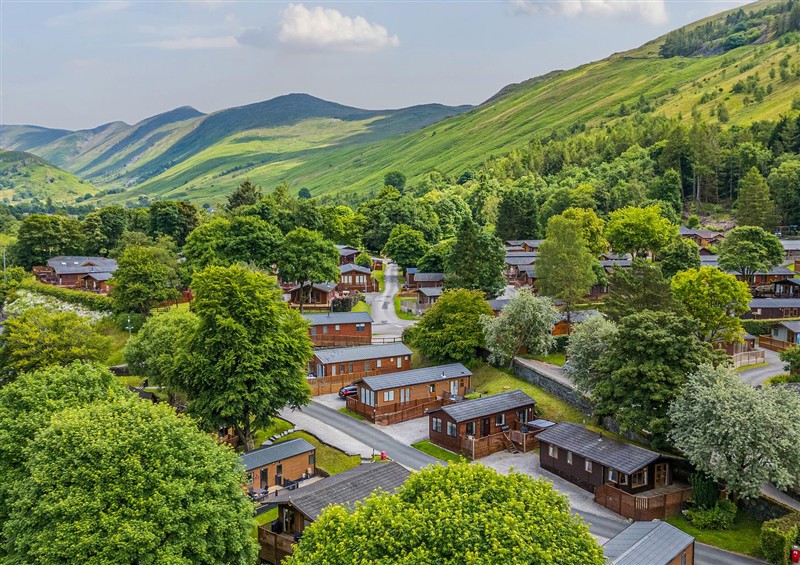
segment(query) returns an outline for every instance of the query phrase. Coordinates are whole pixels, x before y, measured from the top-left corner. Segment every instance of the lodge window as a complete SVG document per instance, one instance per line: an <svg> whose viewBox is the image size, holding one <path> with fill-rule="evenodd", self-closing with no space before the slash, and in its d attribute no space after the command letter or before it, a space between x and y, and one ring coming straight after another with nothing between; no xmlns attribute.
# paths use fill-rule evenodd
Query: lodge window
<svg viewBox="0 0 800 565"><path fill-rule="evenodd" d="M317 335L317 331L316 327L311 326L311 336L313 337Z"/></svg>
<svg viewBox="0 0 800 565"><path fill-rule="evenodd" d="M276 474L278 475L282 475L282 464L278 464L276 467Z"/></svg>
<svg viewBox="0 0 800 565"><path fill-rule="evenodd" d="M628 485L628 475L624 474L620 474L619 477L619 484L622 485Z"/></svg>
<svg viewBox="0 0 800 565"><path fill-rule="evenodd" d="M403 403L411 401L410 396L410 388L401 388L400 391L400 402Z"/></svg>
<svg viewBox="0 0 800 565"><path fill-rule="evenodd" d="M495 418L495 425L497 426L501 426L505 425L505 414L497 414Z"/></svg>
<svg viewBox="0 0 800 565"><path fill-rule="evenodd" d="M592 461L587 461L589 460L585 461L585 471L589 473L592 473L593 471L593 465Z"/></svg>
<svg viewBox="0 0 800 565"><path fill-rule="evenodd" d="M382 360L380 359L379 358L376 362L376 365L379 369L382 365Z"/></svg>
<svg viewBox="0 0 800 565"><path fill-rule="evenodd" d="M365 324L363 323L359 323L355 325L356 332L364 332L365 330Z"/></svg>
<svg viewBox="0 0 800 565"><path fill-rule="evenodd" d="M308 457L308 464L311 465L315 465L315 453L310 453Z"/></svg>
<svg viewBox="0 0 800 565"><path fill-rule="evenodd" d="M335 327L335 331L340 331L340 325L336 324Z"/></svg>
<svg viewBox="0 0 800 565"><path fill-rule="evenodd" d="M610 469L609 468L608 475L608 480L616 483L618 480L618 474L616 470Z"/></svg>
<svg viewBox="0 0 800 565"><path fill-rule="evenodd" d="M648 484L647 469L648 468L644 468L637 472L632 475L632 487L638 487L645 486Z"/></svg>
<svg viewBox="0 0 800 565"><path fill-rule="evenodd" d="M447 422L447 435L451 436L452 437L457 437L457 428L455 424L451 422Z"/></svg>
<svg viewBox="0 0 800 565"><path fill-rule="evenodd" d="M429 393L434 393L435 391L435 384L430 384L429 387Z"/></svg>
<svg viewBox="0 0 800 565"><path fill-rule="evenodd" d="M432 418L432 429L437 432L441 433L442 429L442 422L440 418L434 418L436 417Z"/></svg>
<svg viewBox="0 0 800 565"><path fill-rule="evenodd" d="M567 454L567 463L571 465L572 465L573 461L573 453L570 451L568 451Z"/></svg>
<svg viewBox="0 0 800 565"><path fill-rule="evenodd" d="M558 459L558 449L557 447L552 445L548 445L548 452L549 456L555 459Z"/></svg>
<svg viewBox="0 0 800 565"><path fill-rule="evenodd" d="M328 327L326 326L322 326L323 334L327 334L328 332Z"/></svg>
<svg viewBox="0 0 800 565"><path fill-rule="evenodd" d="M370 371L371 369L371 362L367 360L366 362L365 360L365 365L364 367L366 372Z"/></svg>
<svg viewBox="0 0 800 565"><path fill-rule="evenodd" d="M385 391L383 396L385 397L383 399L385 403L386 402L394 401L394 390L390 390L392 391Z"/></svg>
<svg viewBox="0 0 800 565"><path fill-rule="evenodd" d="M354 365L355 364L351 363L349 365L349 373L353 373L354 371Z"/></svg>
<svg viewBox="0 0 800 565"><path fill-rule="evenodd" d="M340 366L340 374L345 374L346 370L345 372L346 365L342 364Z"/></svg>
<svg viewBox="0 0 800 565"><path fill-rule="evenodd" d="M470 422L466 424L466 428L465 431L466 435L472 435L474 436L476 432L476 426L475 422Z"/></svg>

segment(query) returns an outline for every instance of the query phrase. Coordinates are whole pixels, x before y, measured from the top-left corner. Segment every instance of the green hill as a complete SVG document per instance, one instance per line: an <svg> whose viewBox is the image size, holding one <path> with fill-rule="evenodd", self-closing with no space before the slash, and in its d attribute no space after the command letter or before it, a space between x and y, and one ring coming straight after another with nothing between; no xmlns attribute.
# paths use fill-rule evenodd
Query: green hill
<svg viewBox="0 0 800 565"><path fill-rule="evenodd" d="M73 201L87 194L93 194L97 191L90 183L49 163L40 157L26 152L0 150L0 199L5 203L21 202L36 198L43 201L51 197L55 201Z"/></svg>
<svg viewBox="0 0 800 565"><path fill-rule="evenodd" d="M800 90L800 30L800 5L775 0L765 0L693 23L630 51L565 71L557 71L506 87L475 109L431 105L388 111L366 111L295 93L260 103L203 115L192 109L179 109L132 126L116 122L87 132L50 132L25 126L5 126L0 132L0 145L27 149L88 179L104 190L98 195L101 203L135 202L140 198L187 198L198 202L219 201L246 177L268 189L286 180L295 191L307 186L314 196L359 197L379 187L386 170L402 170L412 182L433 168L451 176L556 131L575 131L611 125L631 115L649 113L689 120L695 117L737 125L777 118L790 109Z"/></svg>

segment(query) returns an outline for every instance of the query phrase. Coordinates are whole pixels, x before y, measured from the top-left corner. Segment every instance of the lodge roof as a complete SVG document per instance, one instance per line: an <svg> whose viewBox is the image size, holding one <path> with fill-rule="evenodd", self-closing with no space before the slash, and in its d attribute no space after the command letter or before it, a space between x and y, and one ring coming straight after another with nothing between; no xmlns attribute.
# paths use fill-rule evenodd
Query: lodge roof
<svg viewBox="0 0 800 565"><path fill-rule="evenodd" d="M651 522L634 522L616 536L608 540L603 546L604 552L608 565L667 565L694 541L693 537L665 522L655 520Z"/></svg>
<svg viewBox="0 0 800 565"><path fill-rule="evenodd" d="M89 273L114 272L118 267L116 260L103 257L81 256L56 256L47 260L47 265L51 268L59 275Z"/></svg>
<svg viewBox="0 0 800 565"><path fill-rule="evenodd" d="M371 270L367 267L362 266L353 264L347 264L339 266L339 269L342 274L355 271L364 274L371 275Z"/></svg>
<svg viewBox="0 0 800 565"><path fill-rule="evenodd" d="M430 273L416 272L414 276L414 282L440 282L444 280L444 273Z"/></svg>
<svg viewBox="0 0 800 565"><path fill-rule="evenodd" d="M314 283L311 288L327 293L331 292L336 289L338 283L330 282L326 282L322 283ZM298 284L289 289L291 291L295 291L301 288L301 285ZM302 284L303 288L307 287L310 283L307 281Z"/></svg>
<svg viewBox="0 0 800 565"><path fill-rule="evenodd" d="M465 366L460 363L429 367L418 369L365 377L359 381L372 390L376 391L406 386L435 382L441 380L458 378L466 376L471 376L472 374Z"/></svg>
<svg viewBox="0 0 800 565"><path fill-rule="evenodd" d="M679 228L679 234L684 237L689 236L696 236L700 237L704 239L712 239L718 237L724 237L724 233L714 231L705 229L694 229L681 226Z"/></svg>
<svg viewBox="0 0 800 565"><path fill-rule="evenodd" d="M255 469L305 453L315 450L315 447L303 438L297 438L291 440L260 448L240 455L240 460L247 471Z"/></svg>
<svg viewBox="0 0 800 565"><path fill-rule="evenodd" d="M454 421L458 423L534 405L536 401L520 390L514 390L472 400L467 400L448 405L436 410L429 412L429 414L444 412Z"/></svg>
<svg viewBox="0 0 800 565"><path fill-rule="evenodd" d="M351 246L343 245L335 245L341 257L342 256L349 256L361 253L359 250Z"/></svg>
<svg viewBox="0 0 800 565"><path fill-rule="evenodd" d="M437 297L442 295L444 291L443 287L424 287L416 290L428 297Z"/></svg>
<svg viewBox="0 0 800 565"><path fill-rule="evenodd" d="M661 457L659 453L652 451L602 435L575 424L562 422L540 433L537 437L540 441L557 446L562 449L567 450L605 466L619 471L625 474L631 474L646 466Z"/></svg>
<svg viewBox="0 0 800 565"><path fill-rule="evenodd" d="M412 351L402 343L389 343L387 344L371 345L314 350L314 356L323 364L338 363L400 356L411 355Z"/></svg>
<svg viewBox="0 0 800 565"><path fill-rule="evenodd" d="M401 486L411 473L396 462L377 462L375 463L366 463L306 486L293 490L280 492L271 502L289 504L311 519L316 520L324 509L332 505L343 505L349 508L368 497L377 489L387 492L393 492Z"/></svg>
<svg viewBox="0 0 800 565"><path fill-rule="evenodd" d="M312 326L344 324L361 323L372 323L373 320L368 312L330 312L330 313L310 315L302 315Z"/></svg>
<svg viewBox="0 0 800 565"><path fill-rule="evenodd" d="M759 308L800 308L800 298L755 298L750 301L749 305L750 309Z"/></svg>

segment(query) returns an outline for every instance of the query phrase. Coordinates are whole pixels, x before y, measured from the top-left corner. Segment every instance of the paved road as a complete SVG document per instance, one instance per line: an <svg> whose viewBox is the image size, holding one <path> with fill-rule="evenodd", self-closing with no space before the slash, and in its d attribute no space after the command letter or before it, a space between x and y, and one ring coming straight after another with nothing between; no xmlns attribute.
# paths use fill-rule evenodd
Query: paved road
<svg viewBox="0 0 800 565"><path fill-rule="evenodd" d="M439 460L395 440L383 432L363 422L354 419L313 400L308 406L302 408L302 412L318 420L321 426L327 425L353 436L363 443L379 451L384 449L392 459L409 468L417 470L431 464L440 463ZM696 565L758 565L764 562L730 553L699 543L696 546ZM626 527L626 523L583 511L576 511L590 526L590 530L594 535L605 538L613 537ZM313 433L314 429L307 429Z"/></svg>
<svg viewBox="0 0 800 565"><path fill-rule="evenodd" d="M365 300L370 306L370 312L373 319L373 334L377 336L392 337L402 335L404 329L414 324L414 322L400 319L395 312L393 302L395 296L400 290L397 265L384 263L384 291L380 293L368 293Z"/></svg>
<svg viewBox="0 0 800 565"><path fill-rule="evenodd" d="M416 470L441 461L416 449L395 440L383 432L367 424L314 401L302 408L301 412L317 419L321 425L327 425L353 436L363 443L377 451L386 451L389 457L406 467ZM314 433L314 429L308 429L309 432Z"/></svg>
<svg viewBox="0 0 800 565"><path fill-rule="evenodd" d="M765 350L765 360L768 365L757 367L752 369L739 371L739 374L744 381L752 385L759 385L769 378L787 372L784 368L785 363L780 360L778 353L770 350Z"/></svg>

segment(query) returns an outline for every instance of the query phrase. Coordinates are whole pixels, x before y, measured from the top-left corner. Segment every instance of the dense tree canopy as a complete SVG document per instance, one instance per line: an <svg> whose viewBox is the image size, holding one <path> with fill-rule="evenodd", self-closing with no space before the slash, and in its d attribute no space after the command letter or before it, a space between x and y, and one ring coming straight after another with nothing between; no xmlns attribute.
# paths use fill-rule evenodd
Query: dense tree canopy
<svg viewBox="0 0 800 565"><path fill-rule="evenodd" d="M487 347L491 352L490 360L499 363L510 363L524 346L530 354L546 355L554 346L554 339L552 335L553 327L560 317L552 301L546 297L537 297L528 289L521 288L506 304L499 316L487 315L481 318L481 322Z"/></svg>
<svg viewBox="0 0 800 565"><path fill-rule="evenodd" d="M417 264L418 272L429 273L444 273L446 270L446 263L451 252L453 244L455 243L455 239L448 239L430 247L426 253L421 257Z"/></svg>
<svg viewBox="0 0 800 565"><path fill-rule="evenodd" d="M498 295L505 285L505 280L502 273L505 255L502 243L499 239L487 233L470 219L466 219L462 223L458 231L455 242L445 263L446 284L447 288L460 288L474 290L481 290L486 296L491 297Z"/></svg>
<svg viewBox="0 0 800 565"><path fill-rule="evenodd" d="M320 233L301 228L297 228L286 235L279 251L279 272L283 281L295 281L301 284L308 282L312 284L338 280L339 270L339 254L334 244L324 239ZM307 299L303 298L301 302L301 312L304 303ZM309 295L312 289L308 287Z"/></svg>
<svg viewBox="0 0 800 565"><path fill-rule="evenodd" d="M251 536L253 509L243 490L243 477L237 455L208 436L198 432L192 420L176 415L173 408L165 405L153 405L132 397L109 403L96 403L64 410L37 434L20 478L11 490L11 514L3 529L9 562L46 564L77 563L117 564L121 563L251 565L255 560L257 545Z"/></svg>
<svg viewBox="0 0 800 565"><path fill-rule="evenodd" d="M747 280L757 272L766 272L780 264L784 257L783 247L777 237L756 226L740 226L728 232L720 245L719 256L719 266L723 269L741 274Z"/></svg>
<svg viewBox="0 0 800 565"><path fill-rule="evenodd" d="M404 224L400 224L394 227L385 246L383 247L382 254L393 259L398 265L403 270L409 267L416 267L420 259L430 248L422 232L415 230Z"/></svg>
<svg viewBox="0 0 800 565"><path fill-rule="evenodd" d="M618 320L628 315L646 310L657 311L665 311L674 310L675 306L669 282L662 274L660 265L638 257L632 261L631 268L615 267L609 281L610 290L606 298L604 310L612 320Z"/></svg>
<svg viewBox="0 0 800 565"><path fill-rule="evenodd" d="M0 383L12 379L21 373L33 371L53 365L67 365L75 361L105 361L111 350L112 340L99 334L87 319L72 312L49 312L42 308L36 307L25 310L21 315L9 317L5 322L3 331L0 335L0 365L2 369Z"/></svg>
<svg viewBox="0 0 800 565"><path fill-rule="evenodd" d="M256 204L263 196L260 188L252 183L248 180L246 180L237 187L235 191L228 196L226 207L227 210L233 210L242 206L251 206Z"/></svg>
<svg viewBox="0 0 800 565"><path fill-rule="evenodd" d="M525 186L516 186L505 191L502 195L498 209L495 235L503 240L534 239L539 236L540 229L538 223L538 204L535 191Z"/></svg>
<svg viewBox="0 0 800 565"><path fill-rule="evenodd" d="M82 253L85 245L84 233L80 222L68 216L37 214L32 214L23 219L19 226L17 239L11 250L11 255L17 264L27 269L37 265L44 265L48 258L59 255L77 255Z"/></svg>
<svg viewBox="0 0 800 565"><path fill-rule="evenodd" d="M235 263L251 263L262 268L268 268L278 260L280 246L283 238L279 229L255 216L234 216L231 220L217 218L196 228L187 238L183 251L186 261L193 269L200 270L208 266L228 266Z"/></svg>
<svg viewBox="0 0 800 565"><path fill-rule="evenodd" d="M136 312L148 316L151 309L160 303L176 299L179 295L178 289L180 285L175 255L161 247L128 246L118 260L118 268L114 274L114 283L111 292L115 310L119 312Z"/></svg>
<svg viewBox="0 0 800 565"><path fill-rule="evenodd" d="M735 203L734 211L738 226L757 226L769 230L774 228L776 224L776 212L775 205L770 195L770 189L766 181L756 167L752 167L739 182L739 195Z"/></svg>
<svg viewBox="0 0 800 565"><path fill-rule="evenodd" d="M759 497L762 483L770 482L781 488L796 486L800 480L800 421L800 396L793 391L777 386L757 389L747 384L735 373L728 368L703 365L691 375L670 408L669 415L673 425L670 437L696 468L725 483L728 490L736 496Z"/></svg>
<svg viewBox="0 0 800 565"><path fill-rule="evenodd" d="M460 289L445 291L431 309L427 311L420 322L411 331L411 337L413 342L424 356L436 362L455 361L464 363L475 360L478 347L483 347L485 342L480 320L483 315L492 316L492 311L481 291Z"/></svg>
<svg viewBox="0 0 800 565"><path fill-rule="evenodd" d="M277 411L286 406L296 407L308 403L311 391L306 381L306 365L311 356L310 341L306 322L283 301L281 292L274 279L241 266L210 267L196 274L191 282L194 293L193 310L198 320L196 329L177 352L169 382L186 392L191 413L199 417L204 428L212 430L222 427L233 427L246 449L252 450L255 430L268 426Z"/></svg>
<svg viewBox="0 0 800 565"><path fill-rule="evenodd" d="M677 226L673 225L670 221L662 217L659 206L648 206L642 208L628 207L617 210L611 213L606 228L605 235L616 253L630 253L635 256L645 256L649 253L657 253L671 242L678 233Z"/></svg>
<svg viewBox="0 0 800 565"><path fill-rule="evenodd" d="M677 272L700 267L701 263L699 252L699 246L692 240L688 238L678 237L665 247L659 255L659 262L664 278L672 278Z"/></svg>
<svg viewBox="0 0 800 565"><path fill-rule="evenodd" d="M287 565L315 565L325 563L344 563L359 565L378 563L442 565L487 565L497 563L512 565L601 565L605 563L602 550L580 519L572 515L567 498L557 493L549 482L516 472L504 476L483 465L452 464L448 466L431 466L411 475L395 494L375 494L351 512L340 506L331 506L307 528L293 555L286 560Z"/></svg>
<svg viewBox="0 0 800 565"><path fill-rule="evenodd" d="M569 362L565 367L565 371L582 391L589 392L594 388L599 378L599 374L596 364L609 350L611 345L617 334L617 328L615 324L601 315L596 315L590 317L577 326L575 330L570 336L566 351Z"/></svg>

